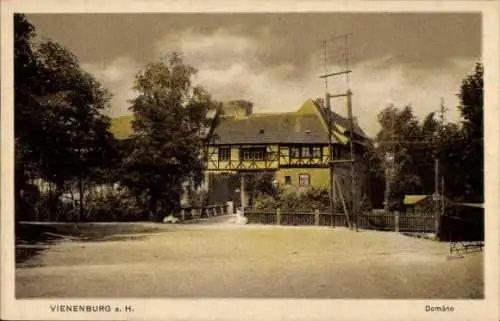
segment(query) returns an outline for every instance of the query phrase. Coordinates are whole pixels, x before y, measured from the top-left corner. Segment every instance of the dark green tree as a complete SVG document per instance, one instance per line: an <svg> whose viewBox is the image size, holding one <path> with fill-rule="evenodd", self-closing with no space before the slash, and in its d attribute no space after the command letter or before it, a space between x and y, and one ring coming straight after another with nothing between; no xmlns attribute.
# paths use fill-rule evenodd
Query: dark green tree
<svg viewBox="0 0 500 321"><path fill-rule="evenodd" d="M16 152L16 180L19 184L18 192L22 187L23 177L40 178L55 185L53 200L57 200L65 188L73 182L80 182L80 190L82 194L83 181L89 179L97 169L103 167L114 149L113 137L109 131L110 119L101 113L109 105L110 95L95 78L81 69L77 58L61 45L49 40L35 41L35 30L23 15L15 15L15 120ZM80 213L83 213L83 205L80 201ZM52 207L51 212L57 211Z"/></svg>
<svg viewBox="0 0 500 321"><path fill-rule="evenodd" d="M41 68L41 75L38 80L43 86L44 91L40 99L43 111L44 141L41 152L41 177L54 183L58 188L59 194L67 183L75 183L78 187L81 200L83 199L85 181L89 180L101 167L105 167L114 151L114 139L109 130L110 124L110 119L102 113L109 105L111 96L93 76L82 70L76 57L61 45L51 41L45 41L38 46L37 51ZM83 201L79 201L80 207L79 211L81 219L85 219Z"/></svg>
<svg viewBox="0 0 500 321"><path fill-rule="evenodd" d="M416 170L418 165L418 160L416 156L418 154L419 148L415 142L419 141L420 137L420 126L418 121L414 114L411 106L405 106L401 111L393 106L389 106L378 114L378 118L381 128L375 139L375 149L372 153L372 163L376 165L373 169L380 171L378 175L383 175L386 182L384 200L387 209L394 204L400 203L405 194L420 192L422 184Z"/></svg>
<svg viewBox="0 0 500 321"><path fill-rule="evenodd" d="M43 129L40 121L41 115L37 97L41 91L37 83L39 67L36 55L32 47L36 36L35 29L23 14L14 14L14 103L15 107L14 114L15 142L15 192L16 220L29 220L34 219L34 211L33 202L28 202L25 196L28 191L33 191L34 187L30 181L37 176L40 150L40 141L43 136Z"/></svg>
<svg viewBox="0 0 500 321"><path fill-rule="evenodd" d="M463 144L462 158L463 170L460 175L463 180L464 196L471 201L476 201L480 202L484 201L484 150L483 117L483 92L484 84L483 79L484 69L482 63L477 63L475 67L474 73L465 77L462 82L459 95L460 103L458 107L462 118Z"/></svg>
<svg viewBox="0 0 500 321"><path fill-rule="evenodd" d="M192 79L196 72L192 66L185 64L179 54L175 53L147 65L136 76L133 89L140 94L132 101L130 109L134 112L132 143L132 151L125 163L125 174L121 182L140 197L147 200L148 208L143 214L145 219L159 220L161 215L177 210L180 205L180 196L188 182L196 186L201 183L203 170L203 151L205 139L213 122L213 116L217 105L203 88L193 85Z"/></svg>

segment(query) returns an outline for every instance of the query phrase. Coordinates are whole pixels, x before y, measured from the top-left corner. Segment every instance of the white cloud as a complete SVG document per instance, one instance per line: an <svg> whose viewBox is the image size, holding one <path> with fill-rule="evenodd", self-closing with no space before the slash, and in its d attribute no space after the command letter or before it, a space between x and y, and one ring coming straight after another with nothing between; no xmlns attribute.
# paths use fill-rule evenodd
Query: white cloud
<svg viewBox="0 0 500 321"><path fill-rule="evenodd" d="M156 44L158 56L174 51L181 51L186 62L199 70L194 82L202 85L218 100L246 99L252 101L256 112L278 112L296 110L308 98L324 97L324 80L317 78L324 70L317 52L312 52L309 61L305 62L306 66L298 66L285 62L279 65L267 66L258 58L268 51L270 44L259 42L254 38L222 30L207 35L188 30L186 32L167 35ZM361 125L369 135L375 135L379 128L376 119L377 114L391 102L399 108L411 103L417 116L422 117L430 112L438 109L441 96L449 108L448 119L455 121L458 117L456 93L459 89L461 79L468 73L473 71L474 61L461 59L452 60L447 64L432 71L420 69L404 64L394 65L388 64L392 57L388 56L376 60L366 61L352 66L353 71L349 76L350 86L353 92L353 110ZM127 113L126 99L130 99L133 95L131 88L134 74L143 66L127 58L120 57L104 68L93 66L86 66L116 95L112 116ZM334 93L343 92L346 88L344 76L329 80L329 92ZM336 99L331 106L339 113L345 116L345 103L340 99ZM305 67L306 72L297 80L295 70ZM262 28L256 32L266 33L266 29Z"/></svg>
<svg viewBox="0 0 500 321"><path fill-rule="evenodd" d="M353 101L354 111L359 117L360 124L366 129L367 133L374 135L380 127L376 123L376 116L389 102L400 108L411 103L415 115L422 119L429 113L439 109L441 97L448 109L446 118L451 121L457 121L459 118L457 94L459 90L462 78L473 70L475 61L451 61L447 66L430 71L409 68L403 65L395 66L389 69L378 69L376 64L364 64L357 66L353 74L352 87L354 92Z"/></svg>
<svg viewBox="0 0 500 321"><path fill-rule="evenodd" d="M90 63L81 65L83 69L93 74L97 79L101 81L104 87L109 89L113 95L113 99L111 109L108 113L111 117L127 114L129 113L128 109L129 105L127 101L135 97L132 87L134 77L141 67L137 62L127 57L119 57L104 67L97 64Z"/></svg>

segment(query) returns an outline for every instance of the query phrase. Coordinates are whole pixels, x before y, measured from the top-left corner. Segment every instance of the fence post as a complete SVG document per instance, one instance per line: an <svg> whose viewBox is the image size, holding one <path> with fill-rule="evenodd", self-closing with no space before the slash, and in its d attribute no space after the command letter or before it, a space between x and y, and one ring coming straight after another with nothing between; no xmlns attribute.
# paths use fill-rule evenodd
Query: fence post
<svg viewBox="0 0 500 321"><path fill-rule="evenodd" d="M314 218L315 226L319 226L319 209L315 209L314 212Z"/></svg>
<svg viewBox="0 0 500 321"><path fill-rule="evenodd" d="M277 221L277 225L281 225L281 212L280 208L277 208L276 211Z"/></svg>
<svg viewBox="0 0 500 321"><path fill-rule="evenodd" d="M394 213L395 225L395 232L399 233L400 227L399 228L400 215L399 211L395 211Z"/></svg>
<svg viewBox="0 0 500 321"><path fill-rule="evenodd" d="M182 221L185 221L185 209L181 209L181 217Z"/></svg>
<svg viewBox="0 0 500 321"><path fill-rule="evenodd" d="M214 205L213 211L213 215L216 216L217 216L217 213L216 208Z"/></svg>

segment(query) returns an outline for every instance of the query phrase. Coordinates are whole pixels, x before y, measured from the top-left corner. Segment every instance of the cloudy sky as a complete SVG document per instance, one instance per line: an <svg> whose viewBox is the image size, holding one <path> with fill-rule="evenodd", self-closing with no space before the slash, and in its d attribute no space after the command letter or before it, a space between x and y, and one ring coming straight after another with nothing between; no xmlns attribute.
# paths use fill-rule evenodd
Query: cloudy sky
<svg viewBox="0 0 500 321"><path fill-rule="evenodd" d="M340 70L344 63L339 57L345 53L344 39L332 36L350 33L350 66L349 85L353 93L353 111L368 134L374 135L378 129L376 114L391 102L399 108L410 103L419 117L438 109L442 97L449 110L447 118L453 121L458 120L457 95L462 78L473 71L474 65L481 58L481 18L480 14L360 13L302 13L298 14L52 14L29 14L28 18L35 26L40 35L57 41L64 45L78 57L83 68L92 73L114 94L111 116L129 114L127 100L134 96L131 88L133 77L145 64L173 51L182 51L185 60L199 70L195 81L205 87L218 100L246 99L252 101L256 112L295 111L306 99L325 96L325 82L317 77L325 72L323 40L327 40L328 72ZM328 90L332 93L346 91L346 77L337 77L328 82ZM338 98L332 105L341 114L345 114L343 102Z"/></svg>

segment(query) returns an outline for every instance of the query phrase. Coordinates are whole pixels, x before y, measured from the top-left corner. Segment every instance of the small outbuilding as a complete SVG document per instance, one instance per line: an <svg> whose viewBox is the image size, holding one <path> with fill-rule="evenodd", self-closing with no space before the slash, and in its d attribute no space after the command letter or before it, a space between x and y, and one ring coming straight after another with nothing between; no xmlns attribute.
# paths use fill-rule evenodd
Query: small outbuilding
<svg viewBox="0 0 500 321"><path fill-rule="evenodd" d="M403 202L403 204L407 213L424 213L430 209L432 208L432 207L433 202L432 195L405 195Z"/></svg>

